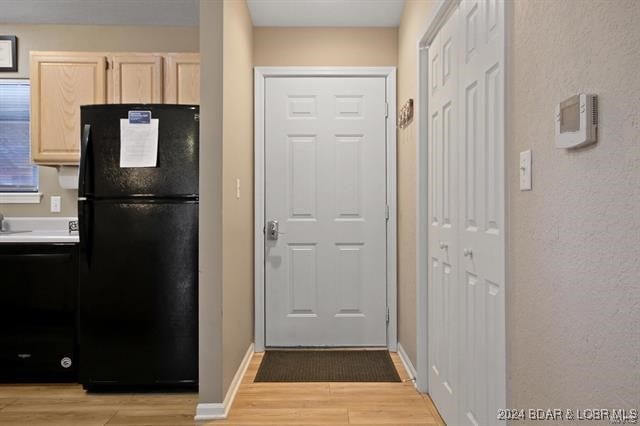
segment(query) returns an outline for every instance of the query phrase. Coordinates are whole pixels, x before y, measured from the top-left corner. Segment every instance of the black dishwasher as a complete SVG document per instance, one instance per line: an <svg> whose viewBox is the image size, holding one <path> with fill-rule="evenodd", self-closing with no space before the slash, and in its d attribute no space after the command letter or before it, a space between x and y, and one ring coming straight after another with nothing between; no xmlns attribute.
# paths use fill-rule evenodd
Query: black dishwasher
<svg viewBox="0 0 640 426"><path fill-rule="evenodd" d="M77 290L77 244L59 244L5 243L0 246L0 382L77 382L77 341L76 334Z"/></svg>

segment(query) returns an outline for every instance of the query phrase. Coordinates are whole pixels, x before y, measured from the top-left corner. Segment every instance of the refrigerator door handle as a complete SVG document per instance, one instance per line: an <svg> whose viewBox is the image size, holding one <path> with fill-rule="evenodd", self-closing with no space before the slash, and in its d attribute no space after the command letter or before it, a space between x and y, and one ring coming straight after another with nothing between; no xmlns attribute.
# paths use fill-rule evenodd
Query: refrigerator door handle
<svg viewBox="0 0 640 426"><path fill-rule="evenodd" d="M86 190L85 186L87 169L88 165L88 152L90 139L91 129L91 124L85 124L83 128L82 138L81 143L81 151L80 168L78 189L78 197L86 197Z"/></svg>
<svg viewBox="0 0 640 426"><path fill-rule="evenodd" d="M91 238L92 214L91 216L92 202L80 201L78 210L80 246L80 251L84 252L84 256L87 262L90 263Z"/></svg>

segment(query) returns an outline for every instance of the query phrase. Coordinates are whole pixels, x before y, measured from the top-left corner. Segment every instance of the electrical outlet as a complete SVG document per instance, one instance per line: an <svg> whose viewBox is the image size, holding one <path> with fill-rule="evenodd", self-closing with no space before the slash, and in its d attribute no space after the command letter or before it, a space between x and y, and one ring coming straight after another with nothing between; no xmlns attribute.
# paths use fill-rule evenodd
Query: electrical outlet
<svg viewBox="0 0 640 426"><path fill-rule="evenodd" d="M50 211L53 213L60 213L61 211L61 197L59 196L51 196L50 199Z"/></svg>
<svg viewBox="0 0 640 426"><path fill-rule="evenodd" d="M519 186L521 191L527 191L532 190L532 172L531 168L532 164L531 155L531 150L527 150L520 153L519 170Z"/></svg>

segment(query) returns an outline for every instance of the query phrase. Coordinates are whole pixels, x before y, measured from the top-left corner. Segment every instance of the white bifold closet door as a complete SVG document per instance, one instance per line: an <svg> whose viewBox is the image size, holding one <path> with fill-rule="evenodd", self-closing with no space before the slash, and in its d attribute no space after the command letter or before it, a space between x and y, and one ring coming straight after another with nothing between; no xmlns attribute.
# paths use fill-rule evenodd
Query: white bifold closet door
<svg viewBox="0 0 640 426"><path fill-rule="evenodd" d="M439 33L429 50L430 95L429 110L431 131L429 148L430 164L429 201L430 205L429 326L429 390L446 423L471 426L504 424L496 418L498 409L505 408L505 254L504 105L504 2L496 0L463 0Z"/></svg>
<svg viewBox="0 0 640 426"><path fill-rule="evenodd" d="M429 51L429 142L428 146L429 190L428 204L429 226L429 317L429 391L441 414L448 424L457 424L458 408L462 392L458 387L460 367L460 294L458 282L461 275L460 264L458 182L459 169L458 164L460 137L458 82L459 68L459 36L458 21L459 11L456 9L430 46Z"/></svg>

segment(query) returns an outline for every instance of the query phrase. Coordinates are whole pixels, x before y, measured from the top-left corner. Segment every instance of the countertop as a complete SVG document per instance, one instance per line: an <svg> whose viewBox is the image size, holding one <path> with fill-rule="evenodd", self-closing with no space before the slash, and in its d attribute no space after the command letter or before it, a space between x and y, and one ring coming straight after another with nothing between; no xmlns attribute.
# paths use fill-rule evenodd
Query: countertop
<svg viewBox="0 0 640 426"><path fill-rule="evenodd" d="M77 221L76 217L31 217L27 218L21 217L5 217L4 222L6 230L13 231L30 231L11 234L13 233L4 234L0 233L0 244L19 243L39 243L43 244L54 243L79 243L79 236L77 231L69 232L69 221Z"/></svg>

